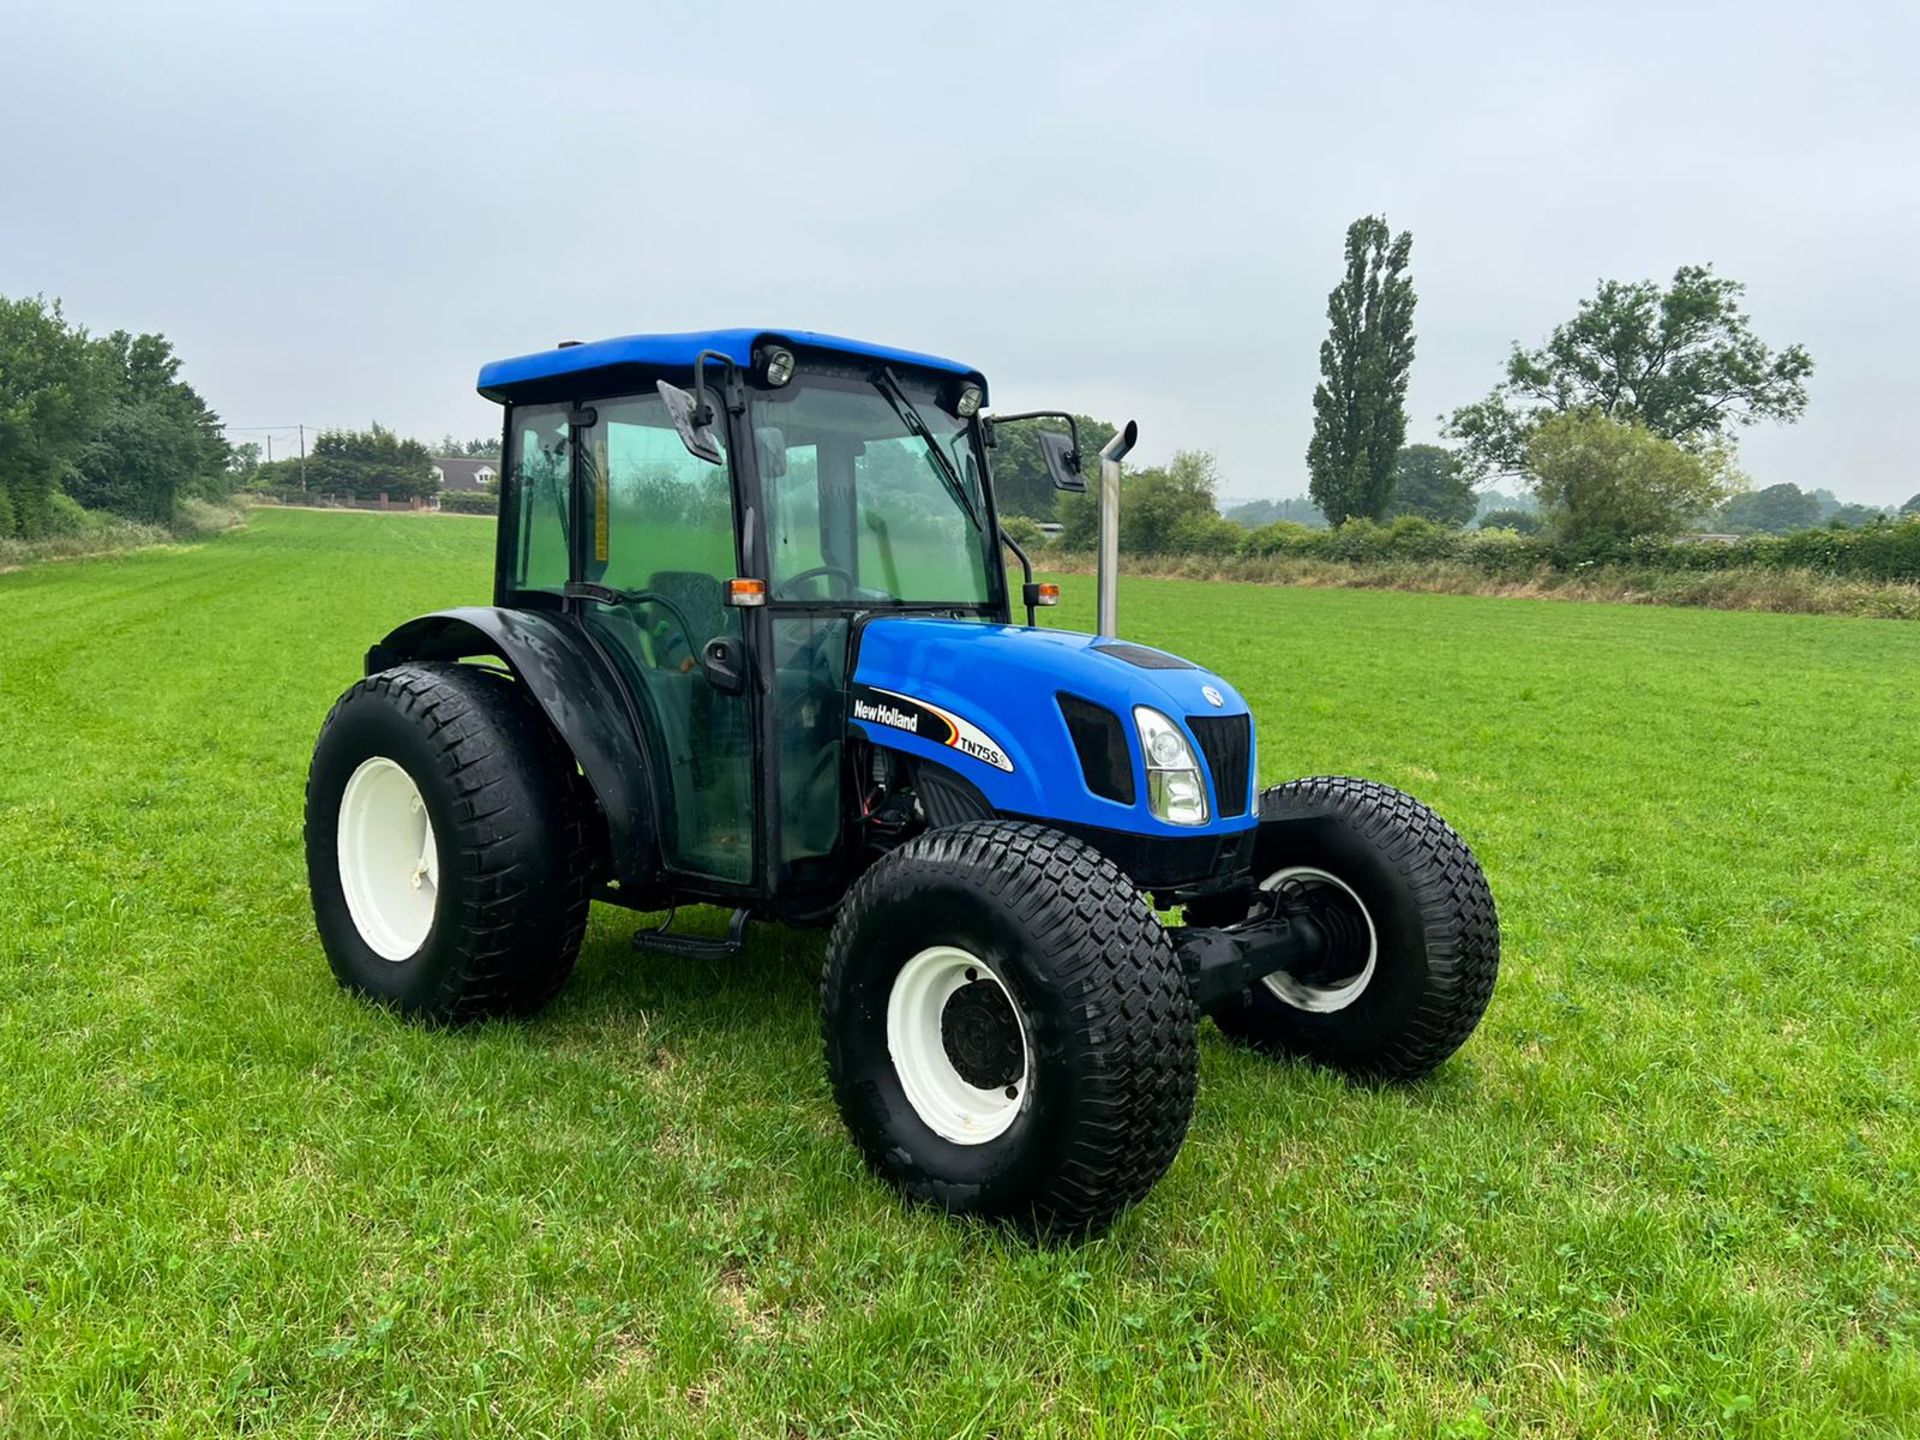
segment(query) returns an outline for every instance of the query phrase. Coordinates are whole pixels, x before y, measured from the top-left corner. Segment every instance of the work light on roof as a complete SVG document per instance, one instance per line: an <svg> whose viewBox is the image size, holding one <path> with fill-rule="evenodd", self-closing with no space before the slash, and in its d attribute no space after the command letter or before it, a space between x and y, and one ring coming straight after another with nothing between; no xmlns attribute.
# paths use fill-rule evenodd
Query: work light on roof
<svg viewBox="0 0 1920 1440"><path fill-rule="evenodd" d="M767 385L777 388L786 385L791 379L796 369L796 358L792 351L781 347L769 347L764 353L764 374Z"/></svg>
<svg viewBox="0 0 1920 1440"><path fill-rule="evenodd" d="M960 389L955 405L955 413L962 419L970 418L976 414L980 407L984 397L980 386L973 384L966 384Z"/></svg>

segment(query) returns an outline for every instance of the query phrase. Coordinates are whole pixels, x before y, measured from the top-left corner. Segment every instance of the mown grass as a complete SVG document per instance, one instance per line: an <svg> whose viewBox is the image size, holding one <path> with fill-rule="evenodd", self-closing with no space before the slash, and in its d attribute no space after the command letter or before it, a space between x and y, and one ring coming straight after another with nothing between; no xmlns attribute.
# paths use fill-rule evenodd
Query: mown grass
<svg viewBox="0 0 1920 1440"><path fill-rule="evenodd" d="M1134 580L1123 591L1122 628L1231 675L1259 713L1263 778L1355 771L1407 787L1436 804L1478 847L1504 910L1507 969L1482 1031L1427 1085L1376 1091L1232 1050L1207 1028L1195 1130L1167 1181L1099 1243L1049 1251L903 1207L861 1171L824 1087L812 1005L820 937L760 931L744 959L704 965L635 956L629 915L598 909L575 982L542 1017L451 1033L412 1028L335 990L308 917L300 845L301 783L315 728L374 636L411 613L488 594L491 526L480 519L280 512L202 546L0 575L0 1434L1011 1434L1900 1436L1920 1426L1920 1101L1913 1019L1920 996L1920 629L1832 619ZM1092 583L1071 579L1063 623L1089 621Z"/></svg>

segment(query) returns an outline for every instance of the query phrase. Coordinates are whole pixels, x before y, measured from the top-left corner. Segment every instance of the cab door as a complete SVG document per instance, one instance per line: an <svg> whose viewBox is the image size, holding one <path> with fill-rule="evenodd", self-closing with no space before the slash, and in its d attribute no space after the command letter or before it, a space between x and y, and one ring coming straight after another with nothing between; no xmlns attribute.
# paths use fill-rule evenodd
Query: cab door
<svg viewBox="0 0 1920 1440"><path fill-rule="evenodd" d="M726 581L740 572L730 466L709 464L687 453L660 398L652 394L592 401L592 424L576 425L574 573L607 597L581 605L581 621L615 660L637 701L660 775L663 856L670 870L731 885L749 885L755 874L756 793L749 694L728 694L712 685L701 663L702 651L715 639L730 640L735 668L743 672L742 613L725 602Z"/></svg>

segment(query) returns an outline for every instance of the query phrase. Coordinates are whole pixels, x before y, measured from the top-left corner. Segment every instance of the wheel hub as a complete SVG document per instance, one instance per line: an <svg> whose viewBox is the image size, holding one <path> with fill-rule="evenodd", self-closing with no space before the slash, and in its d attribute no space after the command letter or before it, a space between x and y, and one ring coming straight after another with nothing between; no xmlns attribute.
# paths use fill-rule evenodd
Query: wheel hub
<svg viewBox="0 0 1920 1440"><path fill-rule="evenodd" d="M417 784L402 766L387 757L374 756L359 764L342 792L337 829L337 862L343 897L354 924L366 946L385 961L401 962L418 952L430 932L437 908L440 877L438 850L431 822Z"/></svg>
<svg viewBox="0 0 1920 1440"><path fill-rule="evenodd" d="M1276 872L1261 883L1260 890L1304 907L1328 940L1323 958L1310 970L1295 974L1276 972L1263 977L1261 983L1274 997L1296 1008L1316 1013L1328 1013L1344 1009L1359 999L1373 979L1379 956L1379 936L1367 907L1348 883L1329 872L1312 866L1295 866Z"/></svg>
<svg viewBox="0 0 1920 1440"><path fill-rule="evenodd" d="M895 977L888 996L886 1016L887 1048L905 1098L921 1121L941 1138L963 1145L987 1144L1005 1134L1030 1102L1030 1052L1022 1018L1003 980L983 959L954 945L931 946L908 959Z"/></svg>
<svg viewBox="0 0 1920 1440"><path fill-rule="evenodd" d="M1023 1068L1023 1046L1019 1022L1004 991L993 980L973 979L954 992L945 1005L941 1019L941 1040L947 1056L963 1080L982 1090L1017 1085Z"/></svg>
<svg viewBox="0 0 1920 1440"><path fill-rule="evenodd" d="M1293 880L1286 888L1292 898L1298 898L1327 939L1319 963L1310 970L1294 972L1297 979L1321 987L1338 987L1356 979L1369 964L1373 939L1367 915L1348 889L1326 885L1305 885Z"/></svg>

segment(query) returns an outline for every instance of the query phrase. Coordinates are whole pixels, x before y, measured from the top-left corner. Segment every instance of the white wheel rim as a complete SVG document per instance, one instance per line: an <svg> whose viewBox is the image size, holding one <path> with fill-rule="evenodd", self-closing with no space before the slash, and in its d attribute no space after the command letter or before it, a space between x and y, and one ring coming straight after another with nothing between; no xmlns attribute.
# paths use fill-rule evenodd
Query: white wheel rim
<svg viewBox="0 0 1920 1440"><path fill-rule="evenodd" d="M363 941L382 959L400 963L417 953L431 929L438 900L439 864L433 828L418 787L403 767L388 758L376 756L363 761L350 776L341 799L337 832L337 856L342 889L349 912Z"/></svg>
<svg viewBox="0 0 1920 1440"><path fill-rule="evenodd" d="M906 962L894 980L887 1005L887 1040L889 1053L907 1099L920 1119L940 1137L959 1144L979 1145L1000 1137L1011 1127L1028 1095L1032 1067L1028 1036L1018 1005L1000 977L976 956L950 945L925 948ZM958 992L982 979L996 985L1013 1013L1020 1044L1019 1073L1011 1083L990 1090L973 1084L962 1074L949 1053L942 1027L948 1004Z"/></svg>
<svg viewBox="0 0 1920 1440"><path fill-rule="evenodd" d="M1310 984L1278 971L1262 977L1262 984L1277 998L1294 1008L1317 1013L1329 1013L1349 1007L1364 993L1376 970L1378 951L1377 931L1366 905L1347 883L1326 871L1308 865L1280 869L1260 884L1261 891L1271 892L1290 882L1335 886L1350 897L1366 924L1368 951L1363 968L1352 978L1330 986Z"/></svg>

